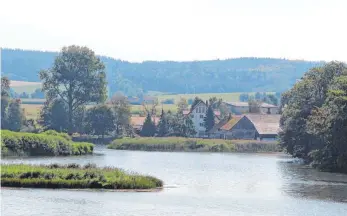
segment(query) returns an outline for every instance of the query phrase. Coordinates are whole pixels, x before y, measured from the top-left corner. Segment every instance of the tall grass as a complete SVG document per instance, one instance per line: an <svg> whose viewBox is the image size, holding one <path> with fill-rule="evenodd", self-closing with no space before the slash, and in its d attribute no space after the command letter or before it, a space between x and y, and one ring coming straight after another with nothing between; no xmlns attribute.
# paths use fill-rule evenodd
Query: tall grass
<svg viewBox="0 0 347 216"><path fill-rule="evenodd" d="M22 187L45 188L93 188L116 189L151 189L161 187L163 186L163 182L155 177L149 176L145 176L134 173L128 173L120 169L111 167L98 168L94 165L88 164L83 167L77 164L60 165L56 164L44 165L9 164L8 164L1 164L1 186L8 187Z"/></svg>
<svg viewBox="0 0 347 216"><path fill-rule="evenodd" d="M279 145L275 142L271 142L251 140L233 140L211 139L184 138L180 137L167 137L163 138L153 137L141 137L139 138L131 138L115 139L110 145L106 146L111 149L126 150L156 151L185 151L208 152L275 152L279 151Z"/></svg>
<svg viewBox="0 0 347 216"><path fill-rule="evenodd" d="M50 131L44 133L38 134L30 133L16 132L5 130L1 130L1 148L3 156L12 155L26 155L30 156L41 155L49 156L68 155L79 155L88 154L93 152L94 145L89 143L81 142L73 142L68 135Z"/></svg>

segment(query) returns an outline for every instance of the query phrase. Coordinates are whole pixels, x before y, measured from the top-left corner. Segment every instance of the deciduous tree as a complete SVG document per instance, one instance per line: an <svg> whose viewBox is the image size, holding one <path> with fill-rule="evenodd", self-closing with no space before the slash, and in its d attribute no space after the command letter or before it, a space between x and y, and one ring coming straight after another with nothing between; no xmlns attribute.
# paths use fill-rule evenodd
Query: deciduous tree
<svg viewBox="0 0 347 216"><path fill-rule="evenodd" d="M73 131L73 120L74 112L82 106L92 102L103 102L106 98L105 66L98 57L96 57L93 51L86 47L74 46L70 46L68 47L64 47L56 58L51 68L47 70L42 70L40 73L40 77L43 83L43 90L46 94L47 99L58 98L62 100L67 104L68 110L68 131L71 135Z"/></svg>

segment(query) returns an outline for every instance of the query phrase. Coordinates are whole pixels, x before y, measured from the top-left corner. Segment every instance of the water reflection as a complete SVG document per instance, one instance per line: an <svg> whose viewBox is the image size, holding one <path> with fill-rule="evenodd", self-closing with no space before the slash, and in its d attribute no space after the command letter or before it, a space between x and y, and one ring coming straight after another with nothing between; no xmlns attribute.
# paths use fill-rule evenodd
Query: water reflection
<svg viewBox="0 0 347 216"><path fill-rule="evenodd" d="M283 184L281 189L284 193L293 197L299 197L315 199L331 200L341 202L347 202L347 175L345 174L322 172L312 169L307 166L299 164L291 163L288 161L278 161L278 169L282 179L283 179Z"/></svg>

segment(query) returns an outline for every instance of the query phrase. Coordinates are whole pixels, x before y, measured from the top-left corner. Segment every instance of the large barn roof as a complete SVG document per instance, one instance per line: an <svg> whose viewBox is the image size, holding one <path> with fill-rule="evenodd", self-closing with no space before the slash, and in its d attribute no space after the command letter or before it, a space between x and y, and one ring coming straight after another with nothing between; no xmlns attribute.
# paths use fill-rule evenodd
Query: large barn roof
<svg viewBox="0 0 347 216"><path fill-rule="evenodd" d="M259 134L278 134L278 133L280 130L280 119L281 115L270 115L254 114L250 114L245 116L247 118L252 122Z"/></svg>

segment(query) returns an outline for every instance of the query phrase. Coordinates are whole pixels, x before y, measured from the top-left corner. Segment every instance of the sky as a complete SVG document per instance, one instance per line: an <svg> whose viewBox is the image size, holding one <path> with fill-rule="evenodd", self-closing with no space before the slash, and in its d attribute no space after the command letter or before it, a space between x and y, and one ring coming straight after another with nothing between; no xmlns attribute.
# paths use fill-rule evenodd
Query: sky
<svg viewBox="0 0 347 216"><path fill-rule="evenodd" d="M341 0L164 0L92 0L0 0L0 47L38 50L59 51L63 46L74 45L88 46L100 55L105 55L119 59L138 62L146 60L174 60L179 61L234 58L241 57L268 57L311 60L337 60L347 62L347 0Z"/></svg>

